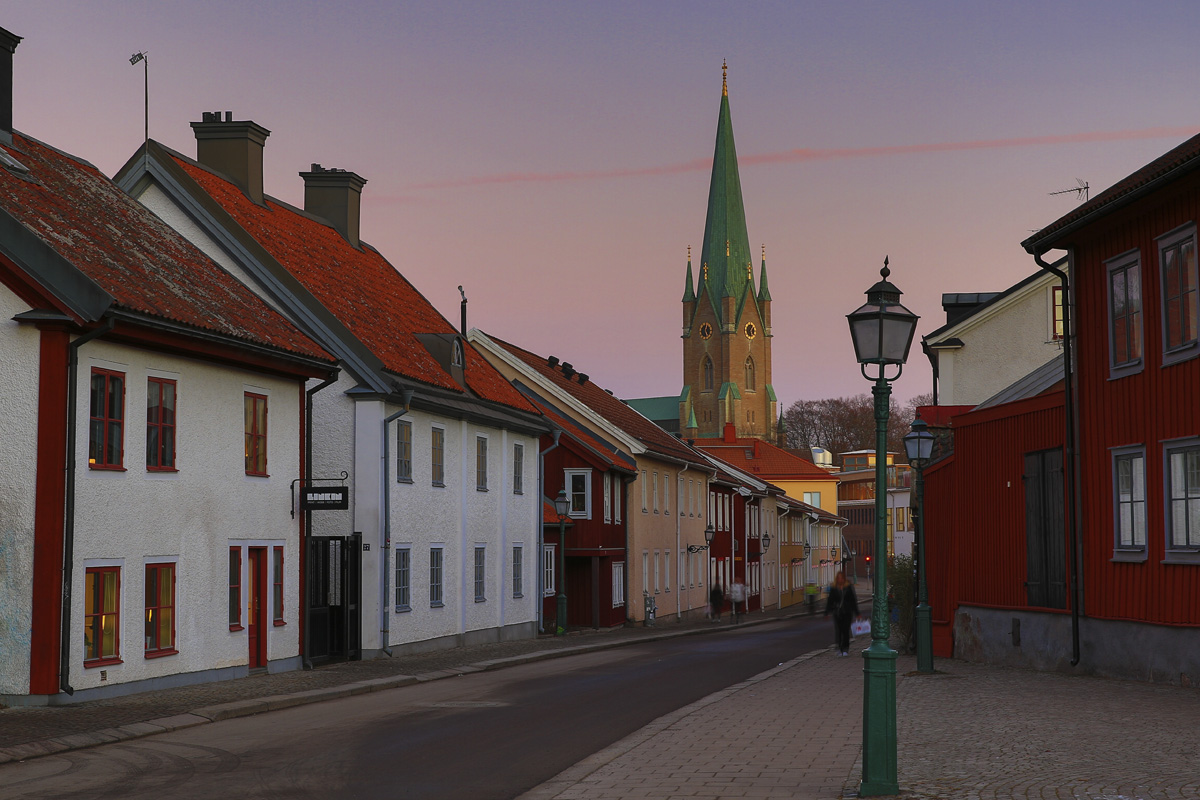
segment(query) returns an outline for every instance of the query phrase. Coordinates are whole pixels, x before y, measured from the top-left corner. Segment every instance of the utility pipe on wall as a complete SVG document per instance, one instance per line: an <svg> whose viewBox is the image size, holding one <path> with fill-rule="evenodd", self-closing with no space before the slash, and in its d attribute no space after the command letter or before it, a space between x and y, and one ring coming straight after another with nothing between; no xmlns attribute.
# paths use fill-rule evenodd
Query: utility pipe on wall
<svg viewBox="0 0 1200 800"><path fill-rule="evenodd" d="M543 601L545 594L543 557L544 559L544 530L543 511L545 503L549 501L544 492L544 456L558 447L562 430L557 428L551 431L553 442L547 449L539 451L538 468L538 477L536 519L538 534L537 538L536 571L538 576L537 585L537 620L539 632L544 633L544 605ZM560 544L565 547L565 542Z"/></svg>
<svg viewBox="0 0 1200 800"><path fill-rule="evenodd" d="M310 654L310 639L311 625L308 619L309 603L307 588L308 580L307 572L308 566L308 543L312 537L312 511L305 511L303 532L299 555L301 566L300 574L302 579L300 590L302 604L301 611L304 621L303 627L302 662L305 669L313 669ZM313 395L338 381L339 371L335 370L331 377L310 389L305 390L305 461L304 476L306 486L311 484L313 470L312 463L312 429Z"/></svg>
<svg viewBox="0 0 1200 800"><path fill-rule="evenodd" d="M382 465L383 501L382 505L383 519L383 544L381 586L381 650L390 657L393 655L390 645L390 624L391 610L389 602L389 579L391 538L390 509L390 474L388 426L393 421L409 412L413 395L413 390L405 388L402 392L402 408L384 419L382 425Z"/></svg>

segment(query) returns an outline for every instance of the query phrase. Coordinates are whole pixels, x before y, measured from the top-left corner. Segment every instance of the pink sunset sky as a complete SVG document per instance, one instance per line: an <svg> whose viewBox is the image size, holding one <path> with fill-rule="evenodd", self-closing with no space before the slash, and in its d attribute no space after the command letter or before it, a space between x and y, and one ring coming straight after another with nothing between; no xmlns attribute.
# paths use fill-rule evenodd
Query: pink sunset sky
<svg viewBox="0 0 1200 800"><path fill-rule="evenodd" d="M303 172L313 161L365 176L362 234L456 324L461 283L469 299L469 324L540 353L558 355L623 397L675 394L682 387L680 329L687 247L701 244L724 58L752 249L765 245L773 307L774 386L783 408L797 400L868 392L854 359L844 315L858 307L887 255L907 306L922 316L918 336L942 325L941 293L1003 290L1037 269L1019 241L1077 206L1075 195L1050 195L1086 180L1095 194L1200 130L1195 84L1200 5L1193 2L1095 2L481 3L40 0L7 6L0 25L23 37L14 61L14 127L114 173L142 142L143 66L128 63L134 51L149 53L149 136L190 156L196 151L189 123L206 111L227 111L272 130L265 152L267 193L301 206ZM930 366L916 348L895 392L902 399L930 390Z"/></svg>

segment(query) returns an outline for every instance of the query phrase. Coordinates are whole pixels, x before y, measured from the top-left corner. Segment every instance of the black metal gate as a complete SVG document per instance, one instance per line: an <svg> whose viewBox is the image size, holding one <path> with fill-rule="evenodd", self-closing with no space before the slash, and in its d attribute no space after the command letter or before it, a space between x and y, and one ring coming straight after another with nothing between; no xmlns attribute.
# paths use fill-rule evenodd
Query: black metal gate
<svg viewBox="0 0 1200 800"><path fill-rule="evenodd" d="M314 536L309 538L307 559L308 583L306 654L312 663L319 664L333 661L361 659L361 622L360 618L361 586L361 535L356 533L345 537Z"/></svg>

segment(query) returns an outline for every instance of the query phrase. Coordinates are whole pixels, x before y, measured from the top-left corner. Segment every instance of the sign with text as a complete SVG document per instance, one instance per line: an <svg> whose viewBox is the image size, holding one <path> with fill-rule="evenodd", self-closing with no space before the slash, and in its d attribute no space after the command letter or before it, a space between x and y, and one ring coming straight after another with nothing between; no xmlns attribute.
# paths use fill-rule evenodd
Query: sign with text
<svg viewBox="0 0 1200 800"><path fill-rule="evenodd" d="M349 506L348 486L334 486L332 487L302 487L301 492L301 508L307 511L330 510L347 510Z"/></svg>

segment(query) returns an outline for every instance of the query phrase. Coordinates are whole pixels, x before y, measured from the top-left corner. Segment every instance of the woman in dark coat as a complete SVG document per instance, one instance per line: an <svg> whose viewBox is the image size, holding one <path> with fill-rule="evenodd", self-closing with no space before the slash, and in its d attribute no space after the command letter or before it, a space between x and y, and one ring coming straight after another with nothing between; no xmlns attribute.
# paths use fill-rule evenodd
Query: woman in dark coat
<svg viewBox="0 0 1200 800"><path fill-rule="evenodd" d="M839 656L849 656L848 652L850 640L850 628L852 621L859 616L858 602L854 588L848 581L843 571L839 571L829 592L825 613L827 617L831 612L834 618L836 641Z"/></svg>
<svg viewBox="0 0 1200 800"><path fill-rule="evenodd" d="M721 618L721 612L724 601L724 594L720 585L714 583L710 592L710 608L711 618L719 622Z"/></svg>

